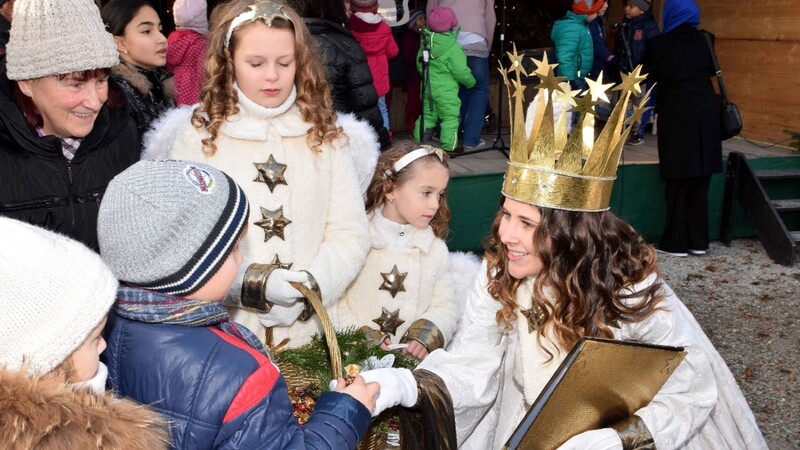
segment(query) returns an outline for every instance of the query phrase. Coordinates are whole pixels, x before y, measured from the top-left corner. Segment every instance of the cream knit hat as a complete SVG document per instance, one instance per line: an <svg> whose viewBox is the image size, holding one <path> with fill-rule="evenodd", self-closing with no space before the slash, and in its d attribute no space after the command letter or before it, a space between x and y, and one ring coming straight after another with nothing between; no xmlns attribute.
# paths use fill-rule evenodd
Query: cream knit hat
<svg viewBox="0 0 800 450"><path fill-rule="evenodd" d="M176 0L173 5L173 9L174 21L177 28L192 30L207 36L209 26L207 18L207 5L206 0Z"/></svg>
<svg viewBox="0 0 800 450"><path fill-rule="evenodd" d="M106 31L97 7L92 0L17 0L14 5L11 31L7 49L7 77L11 80L26 80L81 71L113 67L119 63L118 52L112 35Z"/></svg>
<svg viewBox="0 0 800 450"><path fill-rule="evenodd" d="M0 367L13 371L26 367L34 373L45 374L57 367L78 348L106 315L116 298L117 280L98 255L82 244L59 234L8 218L0 218L0 335Z"/></svg>

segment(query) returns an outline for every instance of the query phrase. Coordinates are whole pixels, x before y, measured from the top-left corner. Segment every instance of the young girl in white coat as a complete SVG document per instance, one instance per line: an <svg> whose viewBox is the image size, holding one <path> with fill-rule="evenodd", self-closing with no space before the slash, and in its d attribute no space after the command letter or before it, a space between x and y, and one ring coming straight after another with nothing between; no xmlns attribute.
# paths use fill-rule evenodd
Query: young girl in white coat
<svg viewBox="0 0 800 450"><path fill-rule="evenodd" d="M338 304L333 314L336 327L359 326L367 334L368 338L386 349L393 344L407 344L403 351L422 360L431 352L446 345L456 331L459 315L450 273L448 249L443 239L447 233L450 214L446 198L449 170L442 151L428 146L397 147L383 154L379 160L367 194L366 207L370 221L370 237L371 247L364 267Z"/></svg>
<svg viewBox="0 0 800 450"><path fill-rule="evenodd" d="M331 109L330 92L310 35L301 18L285 4L270 1L236 0L220 5L210 29L205 83L198 106L178 109L164 117L146 138L145 157L197 160L223 170L243 187L252 207L250 230L240 245L245 261L227 299L233 319L251 329L265 342L279 343L288 337L291 348L301 345L322 328L293 282L299 282L319 291L327 307L340 297L362 266L368 250L368 225L354 160L363 166L364 182L371 176L378 153L378 141L369 126L349 116L339 118ZM242 304L256 307L261 313L242 308Z"/></svg>

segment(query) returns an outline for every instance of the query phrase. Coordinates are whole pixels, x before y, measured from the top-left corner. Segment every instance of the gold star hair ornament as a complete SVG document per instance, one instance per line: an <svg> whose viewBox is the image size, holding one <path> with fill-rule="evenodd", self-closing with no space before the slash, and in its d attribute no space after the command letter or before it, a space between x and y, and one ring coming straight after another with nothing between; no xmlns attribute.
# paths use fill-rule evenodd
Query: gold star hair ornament
<svg viewBox="0 0 800 450"><path fill-rule="evenodd" d="M263 20L268 27L271 27L274 19L278 18L293 22L290 16L286 14L283 10L284 5L277 2L267 0L258 2L250 5L246 11L240 14L232 20L226 35L225 47L229 47L231 37L236 28L246 23L250 23L259 20Z"/></svg>
<svg viewBox="0 0 800 450"><path fill-rule="evenodd" d="M524 89L519 71L500 69L508 90L511 122L511 145L509 165L505 175L502 192L508 198L536 206L575 211L603 211L609 209L611 194L622 149L630 131L630 124L625 122L625 112L632 95L641 92L640 83L645 79L639 67L625 77L619 88L621 95L606 124L595 140L592 124L594 105L601 100L608 101L607 92L614 84L602 84L602 75L595 80L587 79L588 91L583 97L574 99L574 103L568 100L573 94L554 73L546 55L540 60L532 59L537 68L534 72L541 80L537 94L532 102L537 104L529 109L529 134L525 129L525 112L521 94ZM558 122L554 116L554 104L560 101L565 109L580 112L578 124L571 134L567 133L568 122L561 113ZM513 64L514 54L509 53ZM584 137L584 127L588 131Z"/></svg>

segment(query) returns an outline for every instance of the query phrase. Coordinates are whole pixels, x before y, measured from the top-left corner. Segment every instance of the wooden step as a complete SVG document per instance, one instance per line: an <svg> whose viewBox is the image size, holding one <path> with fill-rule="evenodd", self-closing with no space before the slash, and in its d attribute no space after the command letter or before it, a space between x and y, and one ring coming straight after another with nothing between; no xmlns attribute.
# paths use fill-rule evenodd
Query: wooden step
<svg viewBox="0 0 800 450"><path fill-rule="evenodd" d="M790 237L792 241L796 244L800 244L800 231L792 231L794 232L789 232Z"/></svg>
<svg viewBox="0 0 800 450"><path fill-rule="evenodd" d="M798 179L800 179L800 169L790 169L786 170L759 170L755 171L757 177L761 180Z"/></svg>
<svg viewBox="0 0 800 450"><path fill-rule="evenodd" d="M800 211L800 199L784 199L782 200L772 200L772 204L777 212L787 212Z"/></svg>

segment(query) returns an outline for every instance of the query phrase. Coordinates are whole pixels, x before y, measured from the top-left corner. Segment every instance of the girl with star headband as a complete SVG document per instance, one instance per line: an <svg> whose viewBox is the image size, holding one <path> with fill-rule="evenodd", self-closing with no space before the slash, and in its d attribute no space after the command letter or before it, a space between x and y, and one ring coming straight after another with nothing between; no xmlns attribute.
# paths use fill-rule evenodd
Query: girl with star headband
<svg viewBox="0 0 800 450"><path fill-rule="evenodd" d="M181 108L166 115L147 137L145 156L199 161L225 171L242 186L253 208L250 231L240 245L245 260L227 299L232 319L250 328L265 344L279 344L287 338L289 347L300 347L321 331L321 324L292 282L298 282L319 291L326 306L332 307L362 266L369 247L367 218L363 207L361 179L365 188L378 156L378 142L369 124L332 112L330 91L308 30L296 12L282 3L270 1L234 0L219 6L213 17L208 38L208 56L205 67L206 79L198 106ZM354 161L360 163L362 176L355 170Z"/></svg>
<svg viewBox="0 0 800 450"><path fill-rule="evenodd" d="M448 344L458 325L459 308L455 301L447 247L443 240L447 234L450 215L446 194L449 177L449 169L442 150L426 146L419 147L409 142L407 147L400 146L382 154L367 192L366 208L369 216L371 247L365 265L336 308L333 315L335 326L342 328L352 326L361 327L371 341L385 349L396 348L403 343L402 351L422 360L431 352Z"/></svg>

